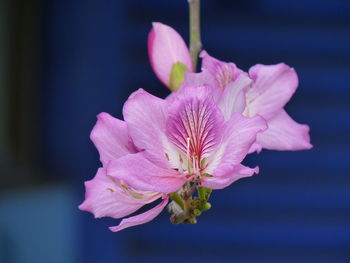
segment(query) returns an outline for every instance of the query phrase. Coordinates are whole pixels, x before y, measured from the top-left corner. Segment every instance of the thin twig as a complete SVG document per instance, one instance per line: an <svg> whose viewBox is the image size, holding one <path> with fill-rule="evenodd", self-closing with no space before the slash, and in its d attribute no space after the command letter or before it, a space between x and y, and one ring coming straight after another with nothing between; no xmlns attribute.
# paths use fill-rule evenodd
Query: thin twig
<svg viewBox="0 0 350 263"><path fill-rule="evenodd" d="M202 48L202 46L200 34L200 0L188 0L190 13L190 51L193 64L193 68L196 73L198 55Z"/></svg>

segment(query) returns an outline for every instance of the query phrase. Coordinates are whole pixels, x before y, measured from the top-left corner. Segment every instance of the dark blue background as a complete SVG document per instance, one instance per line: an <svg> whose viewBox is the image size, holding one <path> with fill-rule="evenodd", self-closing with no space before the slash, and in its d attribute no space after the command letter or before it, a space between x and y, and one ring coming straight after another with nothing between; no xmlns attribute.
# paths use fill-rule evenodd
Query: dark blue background
<svg viewBox="0 0 350 263"><path fill-rule="evenodd" d="M141 1L53 0L42 2L41 35L39 113L40 158L47 169L55 172L52 180L60 179L71 185L73 200L69 211L75 219L70 235L75 236L74 247L75 262L233 262L252 263L273 262L337 263L350 261L350 81L350 2L345 0L303 0L286 1L270 0L202 1L202 40L204 47L211 55L226 61L232 61L245 70L256 63L271 64L283 62L295 68L300 78L300 87L286 108L295 121L310 124L313 149L309 151L291 152L264 151L259 155L250 156L247 161L252 165L258 164L262 170L259 175L242 180L223 190L214 192L211 199L212 209L200 217L197 225L170 225L166 211L149 224L114 233L107 231L107 226L118 224L118 220L102 219L96 220L89 214L75 209L83 199L84 192L83 181L91 179L99 165L97 153L88 137L99 112L105 111L120 118L122 105L132 91L141 88L164 98L169 92L156 78L149 64L147 53L147 36L153 20L172 26L188 41L188 11L186 0L167 1L155 0ZM51 242L48 232L47 242Z"/></svg>

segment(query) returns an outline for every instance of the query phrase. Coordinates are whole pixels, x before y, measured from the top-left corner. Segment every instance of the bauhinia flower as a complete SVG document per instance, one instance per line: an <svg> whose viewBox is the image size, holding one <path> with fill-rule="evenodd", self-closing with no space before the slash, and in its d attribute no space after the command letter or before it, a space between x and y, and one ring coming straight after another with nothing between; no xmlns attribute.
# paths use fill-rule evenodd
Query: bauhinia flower
<svg viewBox="0 0 350 263"><path fill-rule="evenodd" d="M259 64L254 66L250 69L248 74L237 68L234 63L226 63L209 56L207 52L202 51L201 55L202 61L202 73L197 73L185 72L185 85L208 85L216 88L220 95L216 95L224 105L223 110L226 118L230 118L234 112L239 112L248 117L259 115L266 119L269 127L265 132L258 134L257 138L257 142L252 149L260 151L261 147L273 150L300 150L313 148L310 142L309 127L296 122L285 112L284 107L296 90L298 85L298 78L294 69L283 63L272 65L263 65Z"/></svg>
<svg viewBox="0 0 350 263"><path fill-rule="evenodd" d="M99 168L96 175L92 180L85 182L86 193L84 202L78 207L82 210L90 212L94 214L95 218L108 217L117 218L121 218L130 214L136 211L143 206L156 200L163 197L164 200L152 209L139 215L122 220L119 226L109 228L113 231L118 231L131 226L145 223L153 219L161 212L168 202L168 197L160 193L152 191L144 191L136 190L130 187L124 182L106 174L106 166L112 160L120 158L129 154L134 154L138 152L127 132L127 127L125 122L114 118L105 112L98 115L98 120L91 133L91 138L99 152L100 158L103 168Z"/></svg>
<svg viewBox="0 0 350 263"><path fill-rule="evenodd" d="M208 197L212 189L220 189L226 187L240 178L250 176L257 172L257 168L249 168L241 164L255 140L258 133L264 131L267 127L265 120L261 116L245 117L238 113L233 113L230 119L225 119L221 108L212 97L213 91L209 86L185 86L170 100L164 100L156 97L142 90L138 90L130 96L123 108L123 114L125 122L113 118L106 113L102 114L92 132L91 137L100 153L100 158L103 165L93 180L86 182L86 199L79 208L91 212L97 217L109 216L115 218L120 218L134 212L143 205L163 197L163 201L158 206L142 214L122 220L119 226L110 228L114 232L128 227L148 222L158 215L168 202L169 198L174 200L170 207L172 215L171 219L173 223L194 223L198 215L209 208ZM192 197L194 190L198 190L198 197Z"/></svg>
<svg viewBox="0 0 350 263"><path fill-rule="evenodd" d="M176 83L171 90L176 91L184 80L184 86L193 85L208 85L218 89L212 93L217 99L221 97L226 98L218 100L223 104L225 117L229 118L233 113L238 112L242 113L246 116L260 115L267 120L269 127L264 133L260 133L251 151L259 151L263 148L274 150L302 150L311 148L308 126L296 122L285 112L284 107L296 90L298 85L298 78L294 69L283 63L272 65L254 65L247 74L241 70L233 63L226 63L212 57L205 51L201 51L202 65L202 72L193 74L189 51L180 35L172 28L159 23L153 23L154 28L149 35L149 53L152 66L158 77L168 87L171 72ZM187 70L177 70L171 67L178 61L187 66Z"/></svg>
<svg viewBox="0 0 350 263"><path fill-rule="evenodd" d="M180 84L183 80L184 71L193 71L193 65L191 60L191 56L186 44L182 38L173 28L161 23L153 23L153 28L150 32L148 38L148 51L151 65L155 73L162 83L173 91L177 90Z"/></svg>
<svg viewBox="0 0 350 263"><path fill-rule="evenodd" d="M203 212L210 208L209 197L213 189L223 189L239 179L258 173L258 167L250 168L241 164L247 153L261 150L261 148L280 150L298 150L311 148L308 126L297 123L285 112L284 107L298 87L298 78L294 70L283 63L275 65L255 65L246 74L233 63L222 62L210 56L204 50L200 55L202 59L202 72L194 74L190 52L180 35L172 28L160 23L153 23L153 28L149 34L148 49L152 67L159 79L174 92L164 100L156 97L141 89L133 93L124 105L123 111L124 121L116 119L106 113L101 113L96 124L91 133L91 139L99 152L102 165L93 179L85 183L86 191L85 200L78 208L93 213L96 218L104 217L123 218L119 225L110 227L113 232L151 221L168 205L172 223L196 223L196 218ZM143 206L161 199L155 207L138 215L127 217ZM190 1L190 7L199 10L199 6Z"/></svg>

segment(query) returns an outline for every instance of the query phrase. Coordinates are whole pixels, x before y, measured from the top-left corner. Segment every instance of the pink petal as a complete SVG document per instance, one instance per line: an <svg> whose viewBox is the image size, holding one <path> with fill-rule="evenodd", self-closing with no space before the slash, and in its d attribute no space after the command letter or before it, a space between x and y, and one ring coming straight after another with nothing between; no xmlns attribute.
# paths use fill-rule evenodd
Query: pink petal
<svg viewBox="0 0 350 263"><path fill-rule="evenodd" d="M185 78L183 84L183 86L198 86L209 85L209 86L217 88L215 79L209 71L205 70L201 71L203 72L197 73L186 71L185 74Z"/></svg>
<svg viewBox="0 0 350 263"><path fill-rule="evenodd" d="M190 156L196 156L199 161L205 156L216 148L221 139L221 130L223 126L223 118L222 114L215 104L211 97L210 89L207 87L183 87L182 90L184 96L172 104L169 108L169 117L167 121L167 134L171 142L186 155L188 149Z"/></svg>
<svg viewBox="0 0 350 263"><path fill-rule="evenodd" d="M207 52L203 50L200 55L202 59L202 71L208 71L216 82L216 86L223 90L227 87L227 85L236 79L243 72L239 69L238 69L234 63L229 63L223 62L210 56Z"/></svg>
<svg viewBox="0 0 350 263"><path fill-rule="evenodd" d="M169 167L169 162L166 156L172 156L174 150L166 135L166 120L168 115L167 104L165 100L156 97L140 89L136 94L131 95L127 102L124 105L123 112L124 118L128 126L129 135L130 135L136 147L141 150L145 150L145 154L157 165L161 167Z"/></svg>
<svg viewBox="0 0 350 263"><path fill-rule="evenodd" d="M218 177L214 176L215 177L209 177L205 178L205 180L202 184L202 186L213 189L222 189L228 186L234 182L242 178L252 176L254 173L257 174L259 173L259 169L258 167L252 168L246 167L242 165L239 165L231 168L233 169L229 171L223 176Z"/></svg>
<svg viewBox="0 0 350 263"><path fill-rule="evenodd" d="M132 188L144 191L153 191L167 194L179 190L187 180L184 174L182 174L172 169L160 168L144 157L145 155L142 151L141 153L131 154L112 161L107 165L107 174L115 178L123 181Z"/></svg>
<svg viewBox="0 0 350 263"><path fill-rule="evenodd" d="M256 65L249 70L249 75L254 81L251 88L248 90L247 97L247 116L253 116L257 114L261 115L267 120L272 118L278 111L282 109L289 100L295 91L298 85L298 78L296 72L288 66L282 63L275 65Z"/></svg>
<svg viewBox="0 0 350 263"><path fill-rule="evenodd" d="M262 117L258 116L247 118L241 115L242 114L235 113L231 119L231 120L227 122L223 135L222 142L215 154L208 159L208 166L206 172L215 176L221 176L225 175L229 171L231 171L233 166L240 164L247 154L249 150L253 144L256 140L256 136L259 132L263 131L267 128L266 121Z"/></svg>
<svg viewBox="0 0 350 263"><path fill-rule="evenodd" d="M107 113L101 113L96 117L98 118L97 122L92 131L90 135L91 140L93 141L100 154L100 159L104 166L109 160L115 159L130 153L135 153L136 150L131 140L128 135L126 122L120 120L113 117Z"/></svg>
<svg viewBox="0 0 350 263"><path fill-rule="evenodd" d="M125 193L116 182L111 177L107 176L104 168L100 168L95 176L92 180L85 182L86 193L84 202L79 206L80 211L81 210L90 212L94 214L95 218L106 217L119 218L130 214L134 212L144 205L153 201L161 197L161 194L157 193L150 194L141 199L137 199Z"/></svg>
<svg viewBox="0 0 350 263"><path fill-rule="evenodd" d="M251 147L248 152L249 154L252 153L256 152L259 153L262 151L262 145L257 143L254 143Z"/></svg>
<svg viewBox="0 0 350 263"><path fill-rule="evenodd" d="M168 202L168 198L165 198L162 202L155 207L141 214L131 217L123 219L119 225L118 226L114 226L109 228L111 231L116 232L132 226L134 226L142 224L147 223L152 220L159 215L167 204Z"/></svg>
<svg viewBox="0 0 350 263"><path fill-rule="evenodd" d="M182 83L179 90L175 92L172 92L166 99L166 101L170 104L172 104L177 101L181 101L185 100L189 97L193 97L194 95L197 99L204 100L210 97L214 102L218 101L222 94L220 90L209 85L204 84L204 85L197 86L199 85L187 85L184 83L186 82Z"/></svg>
<svg viewBox="0 0 350 263"><path fill-rule="evenodd" d="M186 65L189 70L193 72L193 67L191 59L191 56L186 44L180 35L172 28L164 24L160 23L153 23L153 28L149 34L148 41L148 51L151 65L155 73L164 85L169 86L170 75L172 68L173 64L180 62L185 65Z"/></svg>
<svg viewBox="0 0 350 263"><path fill-rule="evenodd" d="M228 84L223 93L220 100L219 99L218 105L221 110L224 114L225 120L229 120L232 116L234 112L243 113L246 106L246 92L250 85L252 81L246 74L240 74L236 80Z"/></svg>
<svg viewBox="0 0 350 263"><path fill-rule="evenodd" d="M284 110L280 110L275 117L268 121L269 128L265 132L258 134L257 138L257 142L261 144L264 148L272 150L300 150L309 149L313 147L310 143L309 126L300 124L294 121Z"/></svg>

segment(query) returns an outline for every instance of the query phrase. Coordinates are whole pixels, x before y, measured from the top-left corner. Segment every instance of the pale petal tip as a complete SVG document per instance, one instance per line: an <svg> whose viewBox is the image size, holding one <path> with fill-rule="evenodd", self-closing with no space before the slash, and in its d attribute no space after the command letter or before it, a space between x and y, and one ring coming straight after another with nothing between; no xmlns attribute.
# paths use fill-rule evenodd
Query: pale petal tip
<svg viewBox="0 0 350 263"><path fill-rule="evenodd" d="M113 227L108 227L109 230L113 232L117 232L121 230L119 226L115 226Z"/></svg>
<svg viewBox="0 0 350 263"><path fill-rule="evenodd" d="M91 206L87 200L84 200L84 202L78 206L79 210L91 213L92 215L93 213L94 218L97 219L102 217L101 215L97 214L95 210Z"/></svg>
<svg viewBox="0 0 350 263"><path fill-rule="evenodd" d="M259 166L254 167L256 168L252 168L254 169L254 173L252 174L259 174L260 173L260 169Z"/></svg>
<svg viewBox="0 0 350 263"><path fill-rule="evenodd" d="M303 135L304 139L304 147L299 150L308 150L313 148L314 147L312 143L311 145L310 139L311 141L310 136L310 127L307 125L303 125L305 128L304 137Z"/></svg>
<svg viewBox="0 0 350 263"><path fill-rule="evenodd" d="M210 55L206 52L208 51L202 50L200 53L199 57L202 58L209 56Z"/></svg>
<svg viewBox="0 0 350 263"><path fill-rule="evenodd" d="M78 208L78 209L82 211L86 211L86 202L85 201L79 205Z"/></svg>

